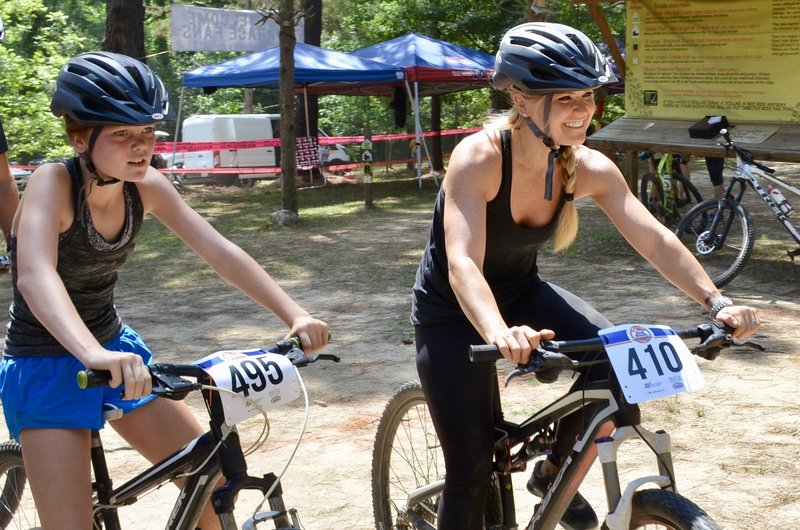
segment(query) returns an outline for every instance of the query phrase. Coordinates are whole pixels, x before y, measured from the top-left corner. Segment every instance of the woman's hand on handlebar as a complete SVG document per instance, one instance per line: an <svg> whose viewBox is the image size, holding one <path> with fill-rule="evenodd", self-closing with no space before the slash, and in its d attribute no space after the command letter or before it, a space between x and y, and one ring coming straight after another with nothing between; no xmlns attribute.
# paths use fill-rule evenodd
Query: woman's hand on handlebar
<svg viewBox="0 0 800 530"><path fill-rule="evenodd" d="M124 399L128 400L137 399L149 395L152 390L152 381L150 373L141 356L136 353L113 351L103 349L86 356L82 361L87 369L98 370L107 370L112 375L108 386L115 388L124 385Z"/></svg>
<svg viewBox="0 0 800 530"><path fill-rule="evenodd" d="M289 333L286 338L297 337L301 340L301 348L305 353L310 355L328 345L330 335L329 328L327 323L309 316L304 316L295 320Z"/></svg>
<svg viewBox="0 0 800 530"><path fill-rule="evenodd" d="M532 351L537 348L542 340L552 340L555 335L554 331L547 329L535 330L527 326L514 326L500 331L487 337L487 343L496 345L505 358L517 364L524 364L528 362Z"/></svg>
<svg viewBox="0 0 800 530"><path fill-rule="evenodd" d="M736 339L742 339L750 336L754 334L759 330L761 321L758 316L758 311L754 308L748 306L736 305L722 308L717 314L716 320L724 323L733 329L732 336Z"/></svg>

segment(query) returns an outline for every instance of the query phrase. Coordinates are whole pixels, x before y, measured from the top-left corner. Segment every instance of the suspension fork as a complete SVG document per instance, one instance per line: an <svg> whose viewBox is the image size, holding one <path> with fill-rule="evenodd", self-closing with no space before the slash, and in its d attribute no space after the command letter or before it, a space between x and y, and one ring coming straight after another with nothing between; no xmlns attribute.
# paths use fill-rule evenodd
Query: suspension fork
<svg viewBox="0 0 800 530"><path fill-rule="evenodd" d="M668 489L676 492L675 476L671 451L671 439L668 433L661 431L652 432L640 426L635 427L629 426L620 427L611 435L598 438L595 443L598 453L604 480L609 513L606 518L606 526L611 530L625 530L629 528L632 509L632 499L634 494L643 484L654 483L664 489ZM623 442L635 438L640 438L646 441L655 451L659 475L641 477L630 482L622 493L617 463L617 454L620 446Z"/></svg>
<svg viewBox="0 0 800 530"><path fill-rule="evenodd" d="M716 215L708 228L707 235L710 240L705 242L710 246L713 246L715 249L723 246L735 217L734 211L741 200L745 191L745 181L740 178L733 178L724 196L720 198L717 204ZM723 210L726 205L730 208L731 212L727 219L724 219L724 226L717 237L717 229L724 216L722 214ZM739 188L737 192L735 189L738 183Z"/></svg>

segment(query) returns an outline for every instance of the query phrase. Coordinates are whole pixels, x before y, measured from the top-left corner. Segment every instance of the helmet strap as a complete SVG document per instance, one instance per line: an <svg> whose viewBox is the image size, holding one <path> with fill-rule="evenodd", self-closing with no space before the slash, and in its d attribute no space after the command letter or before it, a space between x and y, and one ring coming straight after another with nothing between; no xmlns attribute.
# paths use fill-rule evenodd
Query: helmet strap
<svg viewBox="0 0 800 530"><path fill-rule="evenodd" d="M552 98L552 94L547 94L545 100L543 112L543 120L545 124L545 131L542 131L533 121L529 116L524 116L525 122L531 131L537 138L541 138L543 143L549 148L547 171L546 170L544 197L545 200L552 200L553 175L554 169L554 162L562 150L555 147L555 143L546 131L549 127L548 124Z"/></svg>
<svg viewBox="0 0 800 530"><path fill-rule="evenodd" d="M85 162L87 169L90 173L89 177L96 182L98 186L104 186L120 182L120 180L113 177L106 179L101 178L97 172L94 164L91 159L91 154L95 144L102 130L102 126L96 126L92 131L89 140L87 150L82 156Z"/></svg>

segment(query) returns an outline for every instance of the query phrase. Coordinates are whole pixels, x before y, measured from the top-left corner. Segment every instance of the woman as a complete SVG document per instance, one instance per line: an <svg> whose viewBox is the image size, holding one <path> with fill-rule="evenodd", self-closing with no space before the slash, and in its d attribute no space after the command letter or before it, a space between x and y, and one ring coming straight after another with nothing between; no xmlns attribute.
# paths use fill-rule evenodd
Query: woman
<svg viewBox="0 0 800 530"><path fill-rule="evenodd" d="M124 55L93 51L73 58L60 71L50 107L55 115L64 117L68 138L77 155L64 163L43 165L32 174L12 227L11 242L13 298L3 360L0 366L0 394L10 434L21 443L27 475L44 529L82 529L91 528L90 430L103 427L102 409L104 402L122 408L127 414L111 423L115 430L152 463L162 459L204 431L185 404L150 396L151 384L146 367L152 356L137 333L123 323L113 305L113 292L118 270L132 250L145 214L152 214L205 260L221 276L286 323L290 335L300 336L303 348L311 353L327 344L328 326L299 307L250 256L226 239L183 201L167 179L149 165L154 148L156 123L166 118L169 100L162 81L145 65ZM77 389L75 373L82 368L110 370L112 387L124 386L124 399L120 399L120 389ZM204 530L220 527L209 507L198 524Z"/></svg>
<svg viewBox="0 0 800 530"><path fill-rule="evenodd" d="M508 91L513 108L497 123L464 139L453 152L434 211L431 233L418 271L413 293L412 321L415 325L418 371L445 457L446 481L438 518L438 529L481 530L485 495L491 467L496 376L492 365L468 362L467 345L486 342L497 345L505 358L523 364L541 340L585 338L612 324L580 298L539 278L536 265L537 253L551 238L557 251L568 247L578 230L574 199L589 197L600 206L628 242L672 283L709 310L712 318L730 325L736 338L748 337L759 328L755 309L734 305L720 293L698 263L669 230L657 222L632 194L617 167L607 157L582 145L595 108L593 89L616 80L595 45L584 34L561 24L529 23L510 29L502 39L496 61L495 88ZM562 423L552 456L536 464L528 489L542 497L582 426L580 416ZM561 524L566 528L596 528L598 521L591 507L577 494ZM589 379L608 378L608 370L597 370Z"/></svg>

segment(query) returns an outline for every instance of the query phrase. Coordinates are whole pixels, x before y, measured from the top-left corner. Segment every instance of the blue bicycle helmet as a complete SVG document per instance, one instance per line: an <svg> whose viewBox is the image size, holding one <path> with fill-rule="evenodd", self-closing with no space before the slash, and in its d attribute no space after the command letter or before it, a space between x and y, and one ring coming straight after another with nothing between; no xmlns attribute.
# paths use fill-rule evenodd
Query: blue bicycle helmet
<svg viewBox="0 0 800 530"><path fill-rule="evenodd" d="M51 101L51 111L58 117L67 115L80 124L91 127L122 124L141 125L165 120L169 110L169 98L163 82L147 65L133 58L120 54L108 52L88 52L75 57L65 64L60 71L56 83L56 90Z"/></svg>
<svg viewBox="0 0 800 530"><path fill-rule="evenodd" d="M561 91L590 89L618 81L607 61L594 43L583 33L566 25L555 23L533 22L519 25L508 31L502 39L496 57L496 65L493 82L496 89L501 90L514 86L525 92L533 94L543 94Z"/></svg>

